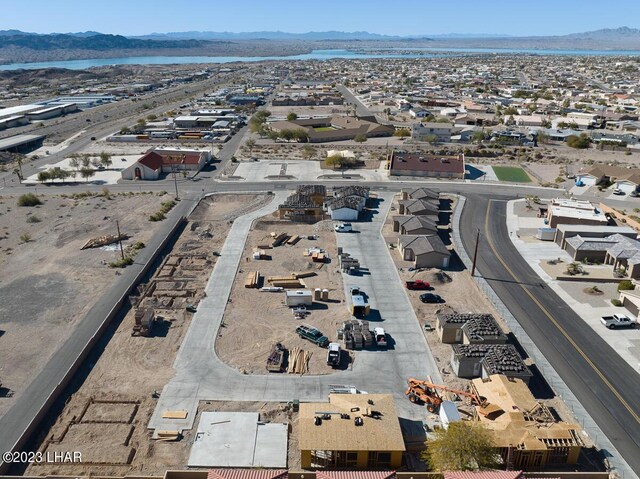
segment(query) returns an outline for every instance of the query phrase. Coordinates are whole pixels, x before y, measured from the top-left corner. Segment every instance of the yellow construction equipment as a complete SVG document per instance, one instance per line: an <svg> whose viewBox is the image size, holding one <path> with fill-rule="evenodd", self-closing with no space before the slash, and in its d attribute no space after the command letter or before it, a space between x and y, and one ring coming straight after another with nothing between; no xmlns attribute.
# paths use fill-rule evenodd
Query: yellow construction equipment
<svg viewBox="0 0 640 479"><path fill-rule="evenodd" d="M428 381L420 380L413 378L408 378L408 388L405 393L411 402L425 404L427 409L431 413L437 412L443 400L439 393L441 391L450 392L462 396L470 398L473 403L479 406L486 406L486 400L473 393L454 389L441 385L434 384Z"/></svg>

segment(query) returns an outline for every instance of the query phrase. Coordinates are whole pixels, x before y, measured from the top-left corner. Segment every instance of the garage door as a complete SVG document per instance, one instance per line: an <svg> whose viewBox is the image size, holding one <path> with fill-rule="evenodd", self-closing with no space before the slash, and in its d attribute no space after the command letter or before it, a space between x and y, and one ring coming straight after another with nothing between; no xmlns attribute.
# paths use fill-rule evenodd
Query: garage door
<svg viewBox="0 0 640 479"><path fill-rule="evenodd" d="M636 185L628 182L617 182L615 186L626 193L630 193L636 189Z"/></svg>
<svg viewBox="0 0 640 479"><path fill-rule="evenodd" d="M576 182L581 181L587 186L594 186L596 183L596 178L595 178L591 176L582 176L578 175L577 177L576 175Z"/></svg>

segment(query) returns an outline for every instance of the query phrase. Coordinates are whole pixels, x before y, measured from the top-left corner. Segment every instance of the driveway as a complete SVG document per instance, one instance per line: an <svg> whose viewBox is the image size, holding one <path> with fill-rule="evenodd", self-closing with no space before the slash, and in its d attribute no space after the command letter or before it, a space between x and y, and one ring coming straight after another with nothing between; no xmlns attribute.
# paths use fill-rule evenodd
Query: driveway
<svg viewBox="0 0 640 479"><path fill-rule="evenodd" d="M220 325L250 227L253 220L274 210L287 193L279 192L270 204L261 209L237 219L233 225L206 288L207 296L200 304L174 364L176 375L164 388L149 425L150 430L183 430L192 428L199 400L256 401L319 401L326 400L330 384L349 384L372 393L394 393L399 414L410 419L424 419L424 408L411 404L404 396L407 378L431 375L435 381L440 381L440 376L423 334L380 231L390 207L392 193L382 194L379 210L369 222L357 223L356 233L338 235L338 245L359 259L364 269L368 268L370 275L345 277L345 289L350 284L358 284L369 294L373 320L379 315L381 323L389 333L394 346L387 351L360 351L352 369L322 376L298 376L283 374L245 375L223 363L215 354L214 343ZM162 413L168 410L186 410L188 414L185 420L163 419Z"/></svg>

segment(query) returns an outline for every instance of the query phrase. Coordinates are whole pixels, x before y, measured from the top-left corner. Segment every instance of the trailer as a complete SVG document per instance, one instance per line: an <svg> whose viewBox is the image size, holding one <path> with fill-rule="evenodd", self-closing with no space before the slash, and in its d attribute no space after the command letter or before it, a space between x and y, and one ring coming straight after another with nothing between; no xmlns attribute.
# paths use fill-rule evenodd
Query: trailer
<svg viewBox="0 0 640 479"><path fill-rule="evenodd" d="M288 307L305 306L311 306L313 303L313 298L311 290L295 290L293 291L285 291L285 303Z"/></svg>
<svg viewBox="0 0 640 479"><path fill-rule="evenodd" d="M366 299L365 293L357 287L350 287L351 307L351 315L358 317L363 317L368 315L370 311L370 306Z"/></svg>

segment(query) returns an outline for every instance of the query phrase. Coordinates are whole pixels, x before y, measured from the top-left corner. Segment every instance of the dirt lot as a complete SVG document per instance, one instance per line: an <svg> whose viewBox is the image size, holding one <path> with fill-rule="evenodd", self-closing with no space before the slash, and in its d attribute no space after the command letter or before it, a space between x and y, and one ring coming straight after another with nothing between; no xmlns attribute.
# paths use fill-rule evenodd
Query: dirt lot
<svg viewBox="0 0 640 479"><path fill-rule="evenodd" d="M81 451L83 459L82 464L63 464L31 465L27 474L116 475L137 471L159 475L168 468L184 466L188 452L186 440L176 443L153 443L146 427L156 405L151 393L161 390L173 373L172 365L192 316L184 310L185 303L197 304L202 295L204 286L215 263L214 251L219 251L226 238L232 220L238 215L259 207L266 201L264 196L242 195L220 195L204 200L193 213L186 228L140 297L132 298L134 303L153 307L160 318L150 337L132 336L135 308L131 309L120 324L99 358L88 373L85 381L69 399L62 412L43 438L40 450ZM181 282L180 289L163 289L162 283Z"/></svg>
<svg viewBox="0 0 640 479"><path fill-rule="evenodd" d="M117 232L115 221L119 220L120 230L131 238L123 243L125 247L136 242L146 243L160 224L148 221L149 215L160 209L160 203L170 198L153 194L137 194L133 195L87 196L73 198L55 197L42 198L44 204L36 207L17 207L17 197L1 197L0 202L0 348L0 379L4 387L0 391L0 415L5 413L62 342L66 340L75 324L81 319L116 279L119 271L108 267L107 263L118 259L120 253L113 247L79 250L88 239Z"/></svg>
<svg viewBox="0 0 640 479"><path fill-rule="evenodd" d="M220 335L216 342L216 351L221 359L231 365L250 374L266 374L266 360L274 343L280 342L289 350L296 346L313 353L309 364L310 374L328 374L333 370L326 365L326 350L298 337L295 331L296 326L302 323L318 328L331 340L335 339L336 331L350 315L344 301L343 283L336 261L337 254L335 232L312 226L295 224L268 216L256 222L248 237L244 254L245 258L235 279L231 295L233 307L225 313ZM315 302L307 319L296 320L291 311L284 303L284 292L262 292L257 289L246 289L244 283L248 272L257 270L264 277L289 275L293 272L315 272L314 276L302 279L307 287L295 289L311 289L320 288L329 290L329 301ZM318 235L316 240L302 238L295 246L287 245L265 250L270 260L252 260L253 247L273 241L270 232L285 232L290 235ZM310 257L302 255L310 247L320 247L327 251L332 262L322 265L312 262ZM261 313L256 315L256 307L259 303Z"/></svg>

